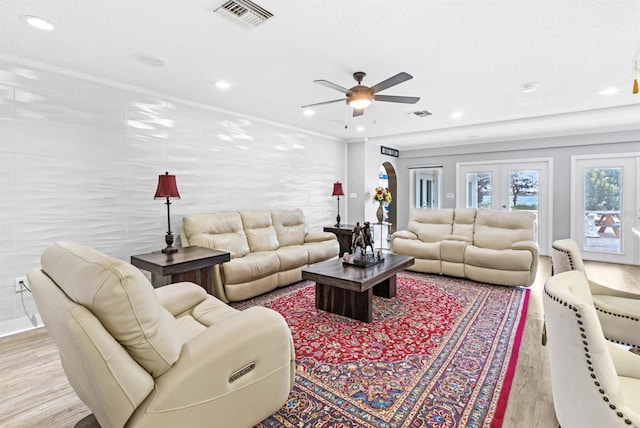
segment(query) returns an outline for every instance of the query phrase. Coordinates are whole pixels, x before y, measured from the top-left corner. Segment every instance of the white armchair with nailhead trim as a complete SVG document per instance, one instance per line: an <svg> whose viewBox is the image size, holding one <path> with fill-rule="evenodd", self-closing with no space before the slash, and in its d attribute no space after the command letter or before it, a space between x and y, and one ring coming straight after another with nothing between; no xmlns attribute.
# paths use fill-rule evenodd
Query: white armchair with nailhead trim
<svg viewBox="0 0 640 428"><path fill-rule="evenodd" d="M598 316L606 339L617 343L640 348L640 295L610 288L589 280L589 287ZM552 257L553 275L572 270L585 271L583 262L579 248L576 242L571 239L554 240Z"/></svg>
<svg viewBox="0 0 640 428"><path fill-rule="evenodd" d="M549 357L553 398L557 418L562 428L608 427L640 427L640 357L605 339L592 299L588 280L583 272L574 270L561 273L551 277L546 282L542 296L546 327L547 341L546 345Z"/></svg>

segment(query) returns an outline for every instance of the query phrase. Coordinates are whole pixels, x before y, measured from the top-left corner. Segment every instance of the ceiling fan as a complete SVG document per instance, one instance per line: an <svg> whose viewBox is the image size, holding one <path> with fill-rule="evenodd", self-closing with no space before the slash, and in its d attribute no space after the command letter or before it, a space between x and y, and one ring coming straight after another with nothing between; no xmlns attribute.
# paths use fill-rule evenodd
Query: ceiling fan
<svg viewBox="0 0 640 428"><path fill-rule="evenodd" d="M360 71L353 73L353 77L356 81L357 85L349 89L325 80L314 80L315 83L331 88L343 93L347 99L343 98L329 101L301 106L305 108L344 101L353 108L353 117L359 116L364 113L364 109L371 104L373 100L379 101L414 104L421 99L418 97L383 95L376 94L379 92L413 78L411 75L405 72L401 72L375 85L368 87L361 84L366 73Z"/></svg>

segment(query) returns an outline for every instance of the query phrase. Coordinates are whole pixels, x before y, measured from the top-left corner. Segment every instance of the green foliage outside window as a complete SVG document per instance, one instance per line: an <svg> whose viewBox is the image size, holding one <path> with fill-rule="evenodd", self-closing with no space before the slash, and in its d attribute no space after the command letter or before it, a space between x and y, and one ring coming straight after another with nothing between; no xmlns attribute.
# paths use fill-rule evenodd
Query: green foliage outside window
<svg viewBox="0 0 640 428"><path fill-rule="evenodd" d="M621 175L621 168L596 168L594 169L586 169L585 174L585 211L620 211Z"/></svg>

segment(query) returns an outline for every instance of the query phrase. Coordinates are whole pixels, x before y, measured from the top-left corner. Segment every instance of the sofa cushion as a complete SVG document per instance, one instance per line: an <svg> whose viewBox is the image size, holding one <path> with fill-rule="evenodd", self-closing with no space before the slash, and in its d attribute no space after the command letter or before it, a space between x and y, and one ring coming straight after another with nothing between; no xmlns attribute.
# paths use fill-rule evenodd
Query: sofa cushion
<svg viewBox="0 0 640 428"><path fill-rule="evenodd" d="M123 261L110 257L91 248L67 242L59 242L52 245L44 251L41 260L42 269L66 294L70 299L85 307L95 315L114 338L127 350L130 355L155 378L166 372L177 360L183 344L178 324L172 315L163 308L155 291L145 276L135 267Z"/></svg>
<svg viewBox="0 0 640 428"><path fill-rule="evenodd" d="M222 267L225 284L232 284L243 283L258 279L277 273L280 267L279 259L275 251L267 251L265 252L252 252L241 258L237 258L223 264Z"/></svg>
<svg viewBox="0 0 640 428"><path fill-rule="evenodd" d="M510 249L513 243L520 241L535 241L534 224L535 218L535 214L523 211L506 211L478 210L476 216L476 220L474 232L473 244L478 247L499 250Z"/></svg>
<svg viewBox="0 0 640 428"><path fill-rule="evenodd" d="M271 212L268 210L254 210L250 211L241 211L240 213L244 229L249 245L251 252L270 251L276 250L280 245L272 221Z"/></svg>
<svg viewBox="0 0 640 428"><path fill-rule="evenodd" d="M292 210L271 210L273 224L280 246L297 245L301 245L304 243L308 230L303 212L299 209Z"/></svg>
<svg viewBox="0 0 640 428"><path fill-rule="evenodd" d="M463 237L470 242L473 240L473 234L477 210L473 208L456 208L454 211L454 216L452 230L452 235Z"/></svg>
<svg viewBox="0 0 640 428"><path fill-rule="evenodd" d="M197 214L188 216L183 219L183 231L188 238L190 245L199 246L207 248L227 251L231 253L231 257L244 257L250 250L246 235L244 231L241 217L238 212L225 212L223 213Z"/></svg>
<svg viewBox="0 0 640 428"><path fill-rule="evenodd" d="M464 256L464 263L467 265L489 268L498 270L521 271L528 271L531 269L533 256L531 252L526 250L497 250L482 248L475 246L469 245L465 247Z"/></svg>
<svg viewBox="0 0 640 428"><path fill-rule="evenodd" d="M339 244L337 239L328 240L316 242L306 242L303 246L307 251L309 256L308 260L308 264L312 264L331 259L337 256L339 252Z"/></svg>
<svg viewBox="0 0 640 428"><path fill-rule="evenodd" d="M454 209L439 209L435 210L417 209L412 209L410 213L410 217L407 229L417 235L419 240L432 243L440 241L452 234L453 213Z"/></svg>
<svg viewBox="0 0 640 428"><path fill-rule="evenodd" d="M409 255L418 259L441 260L441 242L424 242L419 240L407 239L394 239L393 248L394 253L402 255Z"/></svg>
<svg viewBox="0 0 640 428"><path fill-rule="evenodd" d="M288 246L281 247L276 251L280 264L280 271L285 271L305 266L307 266L309 257L307 248L301 245L290 245Z"/></svg>

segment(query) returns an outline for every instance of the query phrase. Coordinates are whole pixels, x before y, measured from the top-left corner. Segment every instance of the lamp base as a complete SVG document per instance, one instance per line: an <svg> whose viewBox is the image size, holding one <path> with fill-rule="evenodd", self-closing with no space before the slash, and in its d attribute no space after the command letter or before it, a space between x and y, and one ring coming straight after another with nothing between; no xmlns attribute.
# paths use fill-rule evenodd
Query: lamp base
<svg viewBox="0 0 640 428"><path fill-rule="evenodd" d="M333 226L336 227L340 227L342 226L341 221L340 215L338 214L336 218L336 222L337 221L335 225Z"/></svg>
<svg viewBox="0 0 640 428"><path fill-rule="evenodd" d="M173 247L174 238L172 233L168 232L165 236L165 241L167 245L167 247L161 250L163 252L161 253L171 254L177 252L178 252L178 248Z"/></svg>

